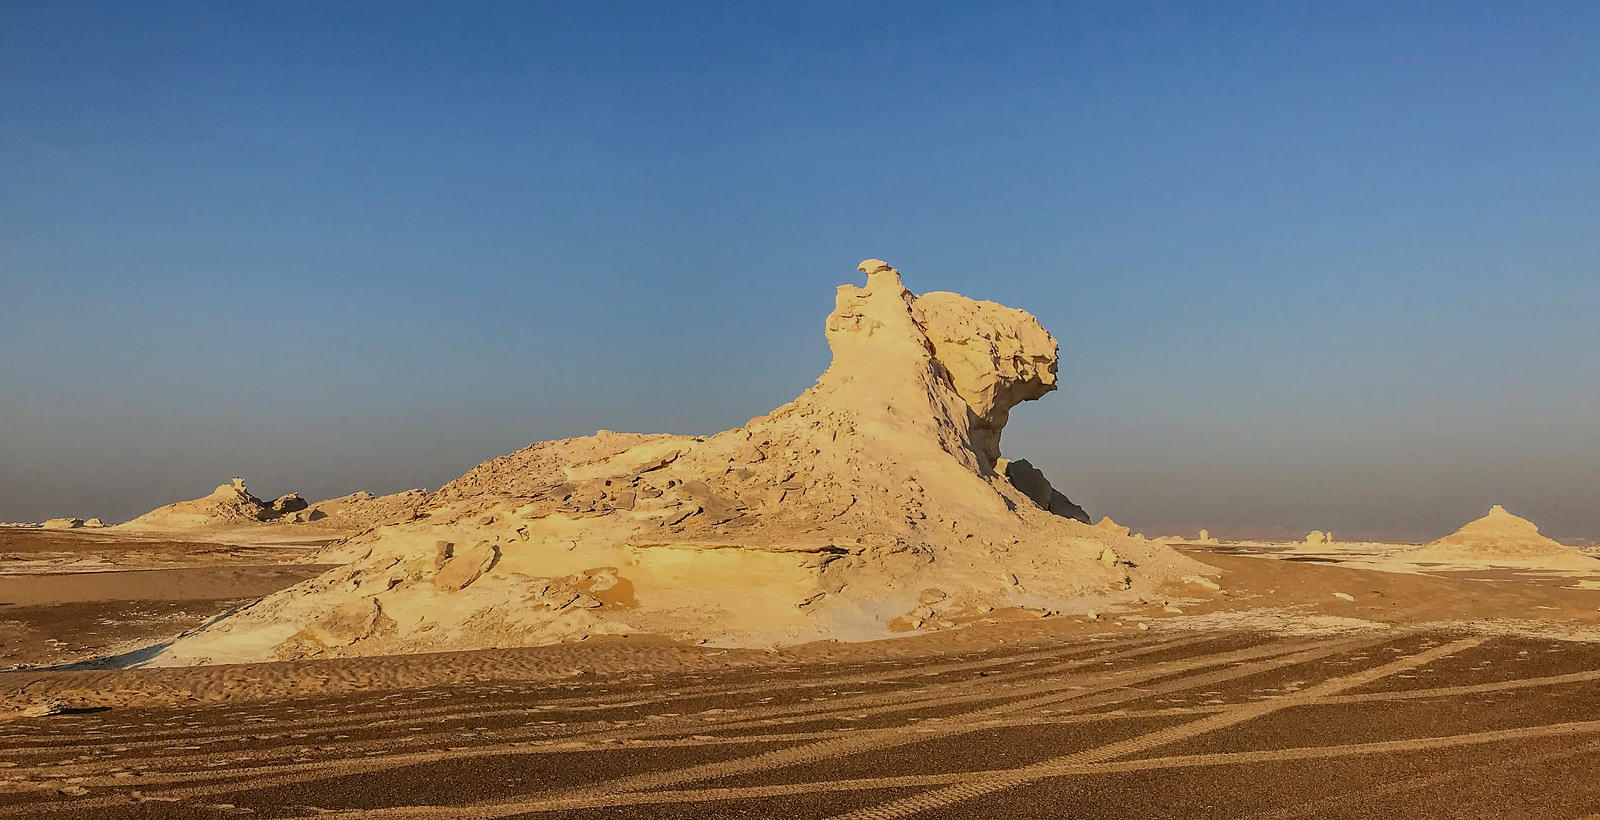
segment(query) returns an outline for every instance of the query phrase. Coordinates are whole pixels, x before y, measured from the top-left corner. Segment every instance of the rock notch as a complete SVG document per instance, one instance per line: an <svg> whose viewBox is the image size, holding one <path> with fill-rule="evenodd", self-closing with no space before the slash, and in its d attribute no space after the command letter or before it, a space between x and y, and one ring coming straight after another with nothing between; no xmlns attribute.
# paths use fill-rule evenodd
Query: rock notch
<svg viewBox="0 0 1600 820"><path fill-rule="evenodd" d="M1057 341L1026 312L949 293L912 294L887 262L866 260L866 286L841 285L824 329L834 360L814 385L792 402L733 430L710 436L614 433L540 443L480 465L425 499L413 518L376 527L331 546L323 556L349 564L272 596L170 647L162 663L258 659L260 646L276 646L276 657L368 654L555 642L600 633L649 633L734 645L769 645L827 638L868 639L907 629L937 629L983 617L993 610L1082 608L1086 596L1129 596L1162 582L1209 571L1165 546L1080 522L1087 517L1023 460L1001 461L1001 435L1013 407L1057 388ZM304 641L327 618L330 634L349 635L350 612L381 612L394 626L369 630L349 641ZM370 597L375 608L349 606Z"/></svg>

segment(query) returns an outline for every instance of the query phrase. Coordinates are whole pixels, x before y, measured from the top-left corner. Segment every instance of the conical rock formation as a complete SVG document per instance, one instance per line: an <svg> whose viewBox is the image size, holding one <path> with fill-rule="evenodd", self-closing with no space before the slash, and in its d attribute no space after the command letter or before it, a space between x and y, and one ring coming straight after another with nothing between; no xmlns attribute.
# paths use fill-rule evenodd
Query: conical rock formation
<svg viewBox="0 0 1600 820"><path fill-rule="evenodd" d="M1032 472L1019 490L1000 459L1001 434L1012 406L1056 390L1057 341L1026 312L949 293L912 294L882 260L866 261L866 287L841 286L825 328L834 361L817 383L792 402L735 430L707 437L612 433L538 444L480 465L428 498L415 519L378 527L332 546L325 557L349 564L275 595L172 646L162 663L364 654L554 642L599 633L649 633L738 645L769 645L825 638L866 639L914 628L934 628L1014 607L1069 609L1075 599L1122 594L1206 570L1162 545L1080 523L1082 512Z"/></svg>
<svg viewBox="0 0 1600 820"><path fill-rule="evenodd" d="M1456 532L1413 551L1411 555L1415 560L1460 560L1486 562L1504 561L1552 566L1575 566L1600 570L1600 562L1541 534L1533 522L1510 513L1497 503L1484 517L1468 523Z"/></svg>

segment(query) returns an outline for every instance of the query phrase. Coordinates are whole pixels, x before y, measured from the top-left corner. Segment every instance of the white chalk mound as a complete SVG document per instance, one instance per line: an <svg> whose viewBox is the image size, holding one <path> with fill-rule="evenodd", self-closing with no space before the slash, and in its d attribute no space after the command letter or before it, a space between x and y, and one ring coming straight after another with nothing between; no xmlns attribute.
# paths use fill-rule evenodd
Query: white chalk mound
<svg viewBox="0 0 1600 820"><path fill-rule="evenodd" d="M735 430L707 437L602 432L590 437L544 442L484 463L432 494L411 519L384 524L331 546L324 554L349 564L279 593L174 644L158 662L167 664L368 654L550 643L596 634L647 633L734 645L770 645L826 638L867 639L911 629L937 629L1016 608L1088 608L1083 598L1133 594L1207 569L1164 546L1081 522L1088 518L1026 462L1001 460L1001 433L1013 406L1057 389L1057 342L1026 312L949 293L914 295L886 262L866 261L867 286L841 286L825 328L834 361L817 383L792 402Z"/></svg>
<svg viewBox="0 0 1600 820"><path fill-rule="evenodd" d="M1579 551L1542 535L1535 523L1510 513L1497 503L1484 517L1468 523L1455 533L1412 551L1410 556L1415 560L1459 560L1491 563L1507 562L1600 569L1600 563Z"/></svg>

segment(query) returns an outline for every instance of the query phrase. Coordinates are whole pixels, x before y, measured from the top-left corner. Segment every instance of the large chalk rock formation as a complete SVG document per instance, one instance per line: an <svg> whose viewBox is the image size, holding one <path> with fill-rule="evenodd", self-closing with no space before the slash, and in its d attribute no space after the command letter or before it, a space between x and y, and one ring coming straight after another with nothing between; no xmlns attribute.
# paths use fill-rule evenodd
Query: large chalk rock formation
<svg viewBox="0 0 1600 820"><path fill-rule="evenodd" d="M912 294L888 264L868 259L866 287L841 286L825 328L834 361L817 383L792 402L739 428L708 437L614 433L543 443L484 463L432 494L413 520L380 526L332 546L325 556L350 563L271 597L172 646L162 663L382 653L554 642L599 633L650 633L730 644L767 645L831 637L861 640L911 628L929 629L1027 608L1072 608L1079 598L1135 594L1165 580L1207 571L1166 547L1081 523L1086 516L1023 461L1001 461L1001 434L1012 407L1057 389L1057 342L1026 312L949 293Z"/></svg>

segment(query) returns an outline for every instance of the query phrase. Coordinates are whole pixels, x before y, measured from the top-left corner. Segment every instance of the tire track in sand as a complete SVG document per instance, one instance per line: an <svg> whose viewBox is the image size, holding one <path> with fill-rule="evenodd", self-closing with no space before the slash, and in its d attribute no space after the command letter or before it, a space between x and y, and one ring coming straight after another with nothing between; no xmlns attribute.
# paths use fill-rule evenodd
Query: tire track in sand
<svg viewBox="0 0 1600 820"><path fill-rule="evenodd" d="M427 762L529 752L538 749L529 743L495 751L474 747L363 758L354 760L327 760L249 768L207 769L187 773L194 779L225 779L230 782L195 787L182 787L149 793L150 798L184 798L236 792L325 779ZM811 721L828 719L830 711L839 714L890 713L955 703L992 701L1060 688L1054 679L999 691L981 691L957 698L942 693L911 700L903 700L903 693L891 692L864 696L864 701L813 703L783 707L791 711L805 711L807 715L732 721L718 725L726 729L788 721ZM1045 676L1088 666L1214 641L1214 635L1173 639L1149 638L1119 652L1082 655L1083 645L1062 648L1070 659L1060 664L968 681L975 688L990 688L997 679ZM619 730L613 728L580 738L601 742L638 737L669 737L685 728L702 732L709 727L702 723L685 727L651 726ZM59 801L39 808L93 808L126 804L125 798L100 797L74 801ZM1301 646L1268 643L1230 654L1283 653ZM1182 670L1166 667L1165 663L1182 664L1186 661L1158 662L1162 676ZM0 816L13 816L28 811L0 806ZM568 744L579 737L565 737L554 739ZM882 704L863 711L863 702ZM204 760L215 761L215 755L204 755ZM59 767L50 767L51 773L60 773ZM138 762L124 759L124 766Z"/></svg>
<svg viewBox="0 0 1600 820"><path fill-rule="evenodd" d="M1028 784L1058 769L1106 762L1236 725L1284 709L1316 702L1321 698L1376 681L1393 674L1422 666L1487 642L1487 637L1472 637L1454 641L1375 667L1322 682L1290 696L1247 704L1227 712L1021 768L1006 776L980 779L970 778L947 787L836 816L833 820L891 820L947 807L995 792Z"/></svg>
<svg viewBox="0 0 1600 820"><path fill-rule="evenodd" d="M108 733L80 743L50 738L23 738L7 745L8 751L45 750L68 744L76 751L91 750L100 746L117 746L159 748L169 746L175 737L187 740L209 735L236 736L241 739L302 729L336 729L404 724L438 716L474 720L536 712L595 711L629 708L694 698L769 692L778 686L803 689L864 684L1006 667L1072 657L1099 648L1160 643L1181 645L1180 639L1152 637L1132 640L1092 639L1070 646L920 667L913 666L827 677L828 669L816 670L809 679L767 681L725 688L715 682L663 687L655 692L638 691L598 697L575 696L543 701L532 707L511 707L481 711L465 711L457 704L388 711L378 719L369 714L353 714L347 717L310 717L279 720L250 731L231 726L155 728L147 726L118 726L122 733ZM519 683L515 681L494 681L481 684L503 686ZM530 682L554 688L569 681L553 682ZM163 740L128 741L128 737L167 738ZM735 672L761 672L757 669L740 669ZM253 709L264 704L250 704Z"/></svg>
<svg viewBox="0 0 1600 820"><path fill-rule="evenodd" d="M1036 774L1035 779L1269 763L1428 751L1547 737L1576 737L1600 734L1600 720L1402 740L1257 751L1187 755L1062 766ZM1006 778L1018 775L1020 768L923 775L911 775L689 790L648 791L574 799L560 804L550 804L542 810L562 811L627 806L661 805L786 797L792 795L946 786L977 778ZM488 818L505 816L504 804L473 806L411 806L382 810L324 811L318 816L339 820L380 816L398 818ZM1578 750L1568 750L1528 760L1537 762L1600 751L1599 741ZM1250 815L1251 820L1299 817L1306 813L1288 814ZM1480 767L1487 771L1504 763L1498 761ZM1337 798L1328 798L1327 805L1336 805Z"/></svg>
<svg viewBox="0 0 1600 820"><path fill-rule="evenodd" d="M544 725L525 731L503 730L494 736L499 741L594 742L601 743L754 727L905 711L932 705L989 700L1054 688L1053 684L1036 684L1011 690L995 688L1013 681L1049 676L1089 666L1210 642L1213 637L1187 637L1176 639L1143 639L1112 652L1109 646L1059 647L1054 654L1062 662L980 677L848 697L777 704L712 714L694 713L640 726L619 726L606 720L581 723L562 730ZM343 744L290 743L268 751L252 750L258 757L270 757L272 752L298 757L316 748L346 751L393 750L397 747L429 746L433 741L460 743L460 731L421 733L407 732ZM141 758L122 758L65 766L50 762L13 770L12 775L32 772L86 774L123 768L132 764L196 761L209 764L228 751L213 750L190 755L169 755ZM169 749L188 738L140 743L113 744L120 750L143 748ZM268 739L271 734L252 732L238 736L237 740ZM82 754L83 746L60 750L74 756Z"/></svg>
<svg viewBox="0 0 1600 820"><path fill-rule="evenodd" d="M1118 673L1098 673L1102 686L1065 693L1058 690L1046 695L946 717L935 727L932 721L880 730L862 730L847 737L745 757L611 781L597 788L570 790L553 795L463 806L437 806L363 810L358 816L372 817L449 816L494 817L561 809L578 800L584 805L609 805L608 801L630 801L628 795L667 785L762 771L987 729L990 725L971 722L1073 701L1073 708L1084 709L1204 686L1391 642L1398 637L1386 634L1319 643L1271 644L1165 663ZM1243 664L1232 668L1190 675L1183 672L1228 664ZM682 801L695 802L704 789L679 792ZM1176 675L1183 676L1137 689L1127 687Z"/></svg>

